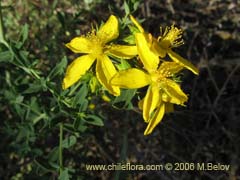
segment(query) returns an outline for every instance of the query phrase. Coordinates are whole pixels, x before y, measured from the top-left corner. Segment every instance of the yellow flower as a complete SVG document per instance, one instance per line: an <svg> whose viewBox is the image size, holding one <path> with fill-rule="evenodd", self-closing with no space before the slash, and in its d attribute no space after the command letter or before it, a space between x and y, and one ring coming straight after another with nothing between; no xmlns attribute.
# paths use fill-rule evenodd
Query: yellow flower
<svg viewBox="0 0 240 180"><path fill-rule="evenodd" d="M108 96L104 94L104 95L101 96L104 101L106 102L110 102L111 100Z"/></svg>
<svg viewBox="0 0 240 180"><path fill-rule="evenodd" d="M92 110L94 110L96 106L94 106L96 105L92 103L90 104L89 104L88 108Z"/></svg>
<svg viewBox="0 0 240 180"><path fill-rule="evenodd" d="M182 30L177 28L173 24L171 27L167 27L164 32L163 35L158 37L157 39L153 37L150 33L145 32L141 25L138 22L133 16L130 16L131 21L133 22L138 29L144 36L147 41L147 45L151 50L152 52L162 58L163 58L167 55L175 62L183 66L194 73L194 74L198 75L199 72L197 68L187 60L182 57L176 53L172 51L172 48L179 46L183 44L182 35ZM147 64L144 64L146 69Z"/></svg>
<svg viewBox="0 0 240 180"><path fill-rule="evenodd" d="M146 36L142 33L136 33L136 42L140 59L145 67L146 71L143 71L136 68L133 68L118 72L111 81L111 84L119 87L131 89L140 88L148 85L149 86L146 94L143 100L140 101L139 105L143 112L143 117L145 121L148 125L144 133L144 135L150 134L156 126L161 121L163 117L166 112L172 111L173 107L172 106L173 104L182 105L186 102L188 98L186 94L182 91L179 85L171 79L174 75L183 69L183 66L175 62L162 62L158 69L159 63L158 55L152 52L148 46L148 42Z"/></svg>
<svg viewBox="0 0 240 180"><path fill-rule="evenodd" d="M109 81L115 74L117 72L112 62L108 56L112 56L120 58L130 59L137 54L137 50L136 46L119 45L111 44L106 44L115 39L119 36L118 26L118 22L117 18L113 15L111 15L105 24L100 28L98 32L94 31L94 30L90 33L84 36L77 37L71 40L71 42L65 45L75 53L82 53L85 54L75 59L68 67L62 85L63 89L66 89L71 86L79 80L93 64L96 59L96 74L97 78L102 85L112 94L116 96L120 95L120 91L119 87L110 84Z"/></svg>

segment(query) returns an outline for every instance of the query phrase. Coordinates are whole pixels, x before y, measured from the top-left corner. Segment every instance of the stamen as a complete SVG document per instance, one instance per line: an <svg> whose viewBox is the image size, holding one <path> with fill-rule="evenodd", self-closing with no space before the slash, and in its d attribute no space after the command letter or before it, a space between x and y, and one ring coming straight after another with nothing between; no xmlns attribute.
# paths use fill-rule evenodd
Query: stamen
<svg viewBox="0 0 240 180"><path fill-rule="evenodd" d="M158 38L158 40L163 47L168 48L177 47L184 44L184 40L183 42L182 35L183 31L174 26L174 24L170 27L166 27L164 32L162 36L161 34ZM160 33L162 34L162 32Z"/></svg>
<svg viewBox="0 0 240 180"><path fill-rule="evenodd" d="M93 30L87 33L84 37L88 39L90 42L91 40L91 47L93 51L91 51L95 53L93 54L102 54L104 46L104 42L102 42L102 40L96 35L96 31L94 28Z"/></svg>

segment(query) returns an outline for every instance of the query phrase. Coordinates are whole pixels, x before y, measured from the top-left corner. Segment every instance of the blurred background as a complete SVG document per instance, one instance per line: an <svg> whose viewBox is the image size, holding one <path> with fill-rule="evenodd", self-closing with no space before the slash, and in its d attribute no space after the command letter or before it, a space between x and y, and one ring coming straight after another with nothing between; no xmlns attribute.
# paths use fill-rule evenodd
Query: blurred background
<svg viewBox="0 0 240 180"><path fill-rule="evenodd" d="M126 1L108 0L71 0L67 1L59 0L2 0L2 12L6 38L12 48L13 55L1 44L0 63L0 133L1 137L0 146L0 179L123 179L163 179L170 180L174 179L235 180L240 179L240 90L240 0L211 0L207 1L195 0L130 0ZM117 108L100 97L78 94L73 94L61 92L61 82L67 65L76 56L63 45L68 42L74 37L87 32L113 14L123 18L130 11L136 18L144 20L142 24L144 28L156 36L159 35L160 26L165 27L174 24L184 30L183 37L186 44L174 50L200 68L200 73L198 77L187 71L183 74L182 87L189 96L189 100L186 107L176 107L175 112L164 116L163 120L149 137L142 135L146 126L139 111L134 108ZM230 171L85 171L85 164L108 164L127 162L134 164L164 164L170 162L217 163L230 165ZM65 169L64 176L58 178L58 146L59 122L64 122L64 139L63 160ZM84 110L92 115L93 122L84 122L73 114L80 112L84 106L79 99L87 99L88 106ZM132 106L137 108L137 103L132 99ZM83 84L80 89L82 93L86 88ZM89 108L92 103L95 107ZM58 69L54 68L59 64Z"/></svg>

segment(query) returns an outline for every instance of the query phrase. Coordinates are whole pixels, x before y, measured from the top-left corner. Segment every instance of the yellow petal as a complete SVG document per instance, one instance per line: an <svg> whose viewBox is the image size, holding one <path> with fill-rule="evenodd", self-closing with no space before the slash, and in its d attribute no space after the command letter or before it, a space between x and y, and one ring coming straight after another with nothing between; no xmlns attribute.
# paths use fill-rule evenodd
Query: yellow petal
<svg viewBox="0 0 240 180"><path fill-rule="evenodd" d="M171 98L169 95L164 92L162 92L162 98L161 96L162 101L166 102L164 103L170 102Z"/></svg>
<svg viewBox="0 0 240 180"><path fill-rule="evenodd" d="M131 15L130 14L130 18L131 20L138 29L139 31L143 33L144 31L144 30L137 20Z"/></svg>
<svg viewBox="0 0 240 180"><path fill-rule="evenodd" d="M151 82L150 76L146 73L140 70L135 68L131 68L126 70L120 71L112 78L111 83L113 85L115 85L121 87L121 88L134 89L143 87L147 85Z"/></svg>
<svg viewBox="0 0 240 180"><path fill-rule="evenodd" d="M98 38L100 38L103 43L106 43L113 40L114 39L116 39L119 35L118 25L118 21L116 17L113 15L111 15L107 21L100 29L97 33Z"/></svg>
<svg viewBox="0 0 240 180"><path fill-rule="evenodd" d="M93 63L95 59L96 58L88 55L83 55L85 56L81 56L74 60L68 67L66 71L66 74L63 81L62 86L63 89L66 89L72 85L80 79L82 75L84 75L89 68L90 68Z"/></svg>
<svg viewBox="0 0 240 180"><path fill-rule="evenodd" d="M150 85L152 86L149 86L146 96L144 97L143 106L143 117L145 121L145 122L149 122L150 118L152 113L158 105L160 100L160 94L158 86L154 85Z"/></svg>
<svg viewBox="0 0 240 180"><path fill-rule="evenodd" d="M151 51L155 53L156 55L162 57L160 58L164 58L166 55L167 51L160 46L156 38L153 37L152 39L151 48L150 46Z"/></svg>
<svg viewBox="0 0 240 180"><path fill-rule="evenodd" d="M148 125L144 133L144 135L150 135L148 134L152 133L153 129L160 123L164 115L165 111L165 103L161 103L160 105L154 114L153 118L152 118L148 124Z"/></svg>
<svg viewBox="0 0 240 180"><path fill-rule="evenodd" d="M183 69L184 67L178 63L174 62L169 62L165 61L160 65L159 70L160 72L164 74L165 73L170 73L170 75L176 74L177 73Z"/></svg>
<svg viewBox="0 0 240 180"><path fill-rule="evenodd" d="M139 99L138 106L141 111L142 109L143 111L143 106L144 98L140 100Z"/></svg>
<svg viewBox="0 0 240 180"><path fill-rule="evenodd" d="M155 71L158 68L159 60L158 56L151 51L145 35L141 33L136 33L135 37L136 39L136 43L138 51L139 56L143 64L145 69L149 72Z"/></svg>
<svg viewBox="0 0 240 180"><path fill-rule="evenodd" d="M149 116L150 112L149 114L149 109L151 105L152 94L151 91L151 86L149 86L149 87L146 94L144 98L143 105L142 110L143 108L143 118L145 122L149 122L150 119L149 118L150 114Z"/></svg>
<svg viewBox="0 0 240 180"><path fill-rule="evenodd" d="M165 83L167 83L162 87L164 87L163 90L166 94L164 95L162 95L163 100L167 100L167 102L168 102L180 105L184 105L184 104L188 99L187 95L183 92L178 84L173 81L169 79L168 80L167 78ZM169 97L165 98L167 97L163 97L167 95Z"/></svg>
<svg viewBox="0 0 240 180"><path fill-rule="evenodd" d="M130 59L137 55L137 47L135 46L119 45L111 45L109 49L106 53L110 53L110 55L114 56L119 58Z"/></svg>
<svg viewBox="0 0 240 180"><path fill-rule="evenodd" d="M194 74L198 75L199 73L198 69L192 64L187 60L183 58L179 55L171 50L169 50L168 53L169 57L174 61L177 63L178 63L194 73Z"/></svg>
<svg viewBox="0 0 240 180"><path fill-rule="evenodd" d="M92 44L90 40L84 37L77 37L73 39L68 43L66 44L66 48L67 47L71 50L76 53L91 53L91 46Z"/></svg>
<svg viewBox="0 0 240 180"><path fill-rule="evenodd" d="M152 38L150 43L150 48L156 55L161 57L162 58L166 56L166 50L165 50L159 46L159 44L157 40L158 39ZM131 15L130 16L131 21L135 24L135 25L141 33L146 34L143 28L135 18Z"/></svg>
<svg viewBox="0 0 240 180"><path fill-rule="evenodd" d="M97 60L96 70L96 74L99 81L109 92L115 96L119 96L120 94L120 88L116 86L110 84L110 81L114 75L115 75L117 71L116 70L110 59L105 55L101 56L99 56Z"/></svg>
<svg viewBox="0 0 240 180"><path fill-rule="evenodd" d="M108 102L112 101L111 100L108 96L104 94L103 96L102 94L102 97L103 101Z"/></svg>

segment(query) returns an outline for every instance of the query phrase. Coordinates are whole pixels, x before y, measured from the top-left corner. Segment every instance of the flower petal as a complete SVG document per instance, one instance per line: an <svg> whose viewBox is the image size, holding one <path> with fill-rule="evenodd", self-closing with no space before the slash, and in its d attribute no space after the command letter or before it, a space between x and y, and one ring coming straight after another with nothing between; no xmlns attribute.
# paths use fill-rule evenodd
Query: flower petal
<svg viewBox="0 0 240 180"><path fill-rule="evenodd" d="M160 102L161 98L160 100L160 93L159 89L157 85L152 85L150 86L149 86L146 96L144 97L143 106L143 117L145 121L145 122L149 122L149 121L151 117L152 112L154 111Z"/></svg>
<svg viewBox="0 0 240 180"><path fill-rule="evenodd" d="M177 63L178 63L194 73L194 74L198 75L199 74L199 70L192 64L187 60L183 58L179 55L171 50L170 51L169 49L168 54L171 59Z"/></svg>
<svg viewBox="0 0 240 180"><path fill-rule="evenodd" d="M119 45L111 45L109 49L106 53L110 53L110 55L114 56L119 58L130 59L137 55L137 47L135 46Z"/></svg>
<svg viewBox="0 0 240 180"><path fill-rule="evenodd" d="M144 33L144 29L143 28L135 18L131 15L130 14L130 18L131 20L141 33Z"/></svg>
<svg viewBox="0 0 240 180"><path fill-rule="evenodd" d="M111 78L115 75L117 71L116 70L110 59L105 55L101 56L99 56L97 60L96 70L96 74L99 81L109 92L115 96L119 96L120 94L120 88L116 86L110 84L110 82Z"/></svg>
<svg viewBox="0 0 240 180"><path fill-rule="evenodd" d="M163 73L166 72L166 73L170 73L170 75L176 74L177 73L183 69L184 67L178 63L174 62L169 62L165 61L160 65L159 70L159 71Z"/></svg>
<svg viewBox="0 0 240 180"><path fill-rule="evenodd" d="M144 98L140 100L139 99L138 106L141 111L142 109L143 111L143 106Z"/></svg>
<svg viewBox="0 0 240 180"><path fill-rule="evenodd" d="M146 94L143 101L143 108L142 106L143 112L143 118L145 122L149 122L149 115L150 117L149 113L150 115L149 111L151 104L152 97L151 88L152 90L151 86L149 86Z"/></svg>
<svg viewBox="0 0 240 180"><path fill-rule="evenodd" d="M66 48L67 47L71 50L76 53L91 53L91 49L92 45L91 47L92 44L90 40L84 37L77 37L73 39L68 43L66 44Z"/></svg>
<svg viewBox="0 0 240 180"><path fill-rule="evenodd" d="M161 57L162 58L164 58L166 55L167 51L160 46L159 43L156 38L153 37L152 40L151 47L150 48L152 51L153 52L157 55Z"/></svg>
<svg viewBox="0 0 240 180"><path fill-rule="evenodd" d="M104 43L106 43L113 40L114 39L115 39L119 36L118 23L118 19L115 17L117 16L111 15L105 24L101 27L97 33L97 35L101 40Z"/></svg>
<svg viewBox="0 0 240 180"><path fill-rule="evenodd" d="M164 115L165 111L165 103L162 102L154 114L153 118L152 118L148 124L148 125L144 133L144 135L150 135L148 134L152 133L153 129L160 123Z"/></svg>
<svg viewBox="0 0 240 180"><path fill-rule="evenodd" d="M112 78L111 83L113 85L119 86L119 87L123 88L132 89L139 88L143 87L147 85L151 82L150 76L146 73L140 70L135 68L131 68L126 70L120 71Z"/></svg>
<svg viewBox="0 0 240 180"><path fill-rule="evenodd" d="M147 36L141 33L136 33L135 37L136 39L136 43L138 51L139 56L143 64L145 69L149 72L155 71L158 67L159 60L158 56L151 51L149 45L147 41Z"/></svg>
<svg viewBox="0 0 240 180"><path fill-rule="evenodd" d="M188 99L187 95L183 92L178 84L173 81L169 79L166 79L166 81L163 90L166 93L162 95L162 99L166 102L168 102L180 105L184 105L184 104ZM167 98L166 96L167 94Z"/></svg>
<svg viewBox="0 0 240 180"><path fill-rule="evenodd" d="M93 63L95 59L96 58L88 55L83 55L85 56L81 56L74 60L68 67L66 71L66 74L63 81L62 86L63 89L66 89L72 85L80 79L82 75L84 75L89 68L90 68Z"/></svg>

